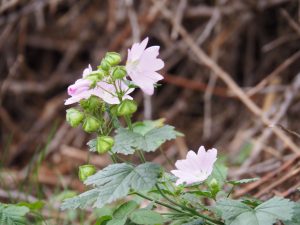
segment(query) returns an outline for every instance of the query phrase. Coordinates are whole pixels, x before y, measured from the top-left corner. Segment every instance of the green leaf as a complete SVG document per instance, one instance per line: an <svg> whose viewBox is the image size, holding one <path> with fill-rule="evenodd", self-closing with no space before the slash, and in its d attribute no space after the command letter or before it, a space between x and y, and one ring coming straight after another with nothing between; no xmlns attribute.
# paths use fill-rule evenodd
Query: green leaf
<svg viewBox="0 0 300 225"><path fill-rule="evenodd" d="M77 192L69 190L65 190L63 191L58 194L53 196L51 200L51 201L55 201L53 202L57 201L61 202L66 199L74 197L77 195Z"/></svg>
<svg viewBox="0 0 300 225"><path fill-rule="evenodd" d="M11 225L23 225L27 224L25 215L30 211L28 207L22 206L10 205L9 203L8 205L2 204L0 202L0 224Z"/></svg>
<svg viewBox="0 0 300 225"><path fill-rule="evenodd" d="M20 202L16 205L19 206L24 206L28 208L32 211L38 211L42 209L44 207L45 203L42 201L36 201L31 203L27 202Z"/></svg>
<svg viewBox="0 0 300 225"><path fill-rule="evenodd" d="M112 219L112 216L108 215L103 215L105 216L102 216L95 221L97 222L93 225L107 225L107 222Z"/></svg>
<svg viewBox="0 0 300 225"><path fill-rule="evenodd" d="M63 210L68 209L85 208L90 205L96 201L98 196L101 192L101 190L97 188L90 190L83 193L77 196L71 198L65 199L61 206L62 211Z"/></svg>
<svg viewBox="0 0 300 225"><path fill-rule="evenodd" d="M267 201L254 208L254 209L247 205L241 202L236 200L226 199L221 200L217 202L217 209L221 211L222 217L225 221L225 225L271 225L277 221L275 220L291 220L293 215L293 211L294 203L285 198L275 197Z"/></svg>
<svg viewBox="0 0 300 225"><path fill-rule="evenodd" d="M128 202L127 202L118 207L113 214L113 217L117 219L120 219L127 218L127 216L135 210L138 206L138 204L134 201L130 201Z"/></svg>
<svg viewBox="0 0 300 225"><path fill-rule="evenodd" d="M295 203L294 207L294 211L293 215L292 220L288 221L288 220L283 222L285 223L283 224L288 225L299 225L300 223L300 202L296 202L298 203Z"/></svg>
<svg viewBox="0 0 300 225"><path fill-rule="evenodd" d="M145 209L140 209L135 211L130 215L130 217L131 221L137 224L145 225L145 224L149 225L156 224L163 224L164 220L162 216L158 213L151 210Z"/></svg>
<svg viewBox="0 0 300 225"><path fill-rule="evenodd" d="M96 150L97 140L98 139L91 139L91 140L87 142L87 144L89 147L89 151L94 152L98 151Z"/></svg>
<svg viewBox="0 0 300 225"><path fill-rule="evenodd" d="M247 179L236 180L228 181L226 182L229 183L233 185L237 185L249 183L254 182L259 180L261 178L249 178Z"/></svg>
<svg viewBox="0 0 300 225"><path fill-rule="evenodd" d="M181 224L183 225L204 225L204 223L202 219L196 219L189 222Z"/></svg>
<svg viewBox="0 0 300 225"><path fill-rule="evenodd" d="M241 201L252 208L254 208L263 203L261 200L253 198L251 198L249 197L244 199Z"/></svg>
<svg viewBox="0 0 300 225"><path fill-rule="evenodd" d="M154 151L165 142L176 138L177 134L173 126L165 125L158 127L159 123L156 121L145 121L143 122L135 123L133 126L133 131L127 130L129 129L121 128L117 129L117 134L115 137L115 144L111 150L115 153L121 153L126 155L134 153L136 149L141 150L148 152Z"/></svg>
<svg viewBox="0 0 300 225"><path fill-rule="evenodd" d="M138 134L144 135L148 132L155 128L158 128L163 126L164 124L164 119L160 119L158 120L152 121L148 120L141 122L137 122L133 124L133 131L136 133L140 133Z"/></svg>
<svg viewBox="0 0 300 225"><path fill-rule="evenodd" d="M124 197L128 194L130 189L141 191L148 191L156 184L160 171L160 166L156 164L152 163L148 163L142 164L136 167L125 163L115 164L110 165L102 170L91 176L86 179L85 184L88 185L92 185L96 188L83 193L76 197L67 200L62 204L62 209L72 208L72 209L80 207L81 208L85 208L87 205L94 204L93 206L99 208L107 204Z"/></svg>
<svg viewBox="0 0 300 225"><path fill-rule="evenodd" d="M124 225L126 223L127 219L128 218L123 218L121 219L113 219L109 221L108 221L106 225Z"/></svg>

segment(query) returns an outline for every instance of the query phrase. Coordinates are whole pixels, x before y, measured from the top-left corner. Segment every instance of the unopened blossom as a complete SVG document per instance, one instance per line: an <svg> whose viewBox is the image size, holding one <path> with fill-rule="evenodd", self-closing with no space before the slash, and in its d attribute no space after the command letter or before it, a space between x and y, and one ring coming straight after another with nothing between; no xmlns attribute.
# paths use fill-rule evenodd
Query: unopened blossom
<svg viewBox="0 0 300 225"><path fill-rule="evenodd" d="M176 185L177 185L185 183L188 185L206 180L208 177L212 172L214 164L217 159L217 151L215 148L209 149L207 152L203 146L202 145L199 149L197 154L193 151L188 151L186 159L181 160L177 160L177 161L174 166L178 169L170 171L179 179L176 181Z"/></svg>
<svg viewBox="0 0 300 225"><path fill-rule="evenodd" d="M148 42L148 38L145 38L141 43L137 43L133 44L132 48L128 50L128 56L126 64L126 70L133 83L141 88L146 94L151 95L154 93L154 84L163 79L163 76L156 72L164 67L164 62L160 59L156 57L159 55L159 46L153 46L146 48Z"/></svg>

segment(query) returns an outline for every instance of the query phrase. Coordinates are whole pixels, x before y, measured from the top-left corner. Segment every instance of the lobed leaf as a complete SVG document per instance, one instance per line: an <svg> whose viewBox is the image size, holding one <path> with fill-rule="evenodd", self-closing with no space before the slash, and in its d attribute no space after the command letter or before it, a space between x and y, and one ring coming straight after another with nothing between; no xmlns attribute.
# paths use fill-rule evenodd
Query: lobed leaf
<svg viewBox="0 0 300 225"><path fill-rule="evenodd" d="M146 209L139 209L135 211L130 215L130 220L135 223L137 224L146 225L144 224L150 225L159 224L163 224L164 220L162 216L158 213L154 211Z"/></svg>
<svg viewBox="0 0 300 225"><path fill-rule="evenodd" d="M221 211L222 217L225 221L225 225L270 225L274 224L278 220L291 220L293 215L293 211L294 203L287 199L282 198L278 197L275 197L267 201L254 208L251 207L237 200L225 199L218 201L216 208Z"/></svg>
<svg viewBox="0 0 300 225"><path fill-rule="evenodd" d="M166 125L162 125L162 123L159 119L158 121L146 121L133 124L133 131L127 130L129 129L121 128L117 129L117 134L115 137L115 143L112 149L113 153L121 153L126 155L134 153L136 149L141 150L148 152L154 151L165 142L169 140L175 139L178 134L172 126Z"/></svg>
<svg viewBox="0 0 300 225"><path fill-rule="evenodd" d="M77 196L70 198L65 199L62 204L61 207L62 210L68 209L85 208L90 205L97 200L98 195L100 194L101 190L97 188L90 190L83 193Z"/></svg>
<svg viewBox="0 0 300 225"><path fill-rule="evenodd" d="M10 205L9 203L8 205L2 204L0 202L0 224L11 225L23 225L27 224L25 215L30 211L28 207L22 206Z"/></svg>
<svg viewBox="0 0 300 225"><path fill-rule="evenodd" d="M184 223L181 225L204 225L205 223L204 224L203 219L195 219L189 222Z"/></svg>
<svg viewBox="0 0 300 225"><path fill-rule="evenodd" d="M72 208L72 209L80 207L80 208L84 208L88 205L93 204L94 207L100 208L107 204L124 197L128 194L130 189L141 191L148 191L156 184L160 171L160 166L156 164L152 163L145 163L135 167L131 165L124 163L110 165L102 170L91 176L86 179L85 184L88 185L93 185L95 188L70 199L68 199L62 204L62 209Z"/></svg>
<svg viewBox="0 0 300 225"><path fill-rule="evenodd" d="M296 202L298 203L295 203L293 216L292 219L293 220L290 220L284 221L284 224L287 225L299 225L300 223L300 202Z"/></svg>
<svg viewBox="0 0 300 225"><path fill-rule="evenodd" d="M131 200L133 201L129 201L124 203L120 206L114 211L113 216L114 218L119 219L127 218L127 216L131 213L137 208L138 208L138 204L135 201Z"/></svg>

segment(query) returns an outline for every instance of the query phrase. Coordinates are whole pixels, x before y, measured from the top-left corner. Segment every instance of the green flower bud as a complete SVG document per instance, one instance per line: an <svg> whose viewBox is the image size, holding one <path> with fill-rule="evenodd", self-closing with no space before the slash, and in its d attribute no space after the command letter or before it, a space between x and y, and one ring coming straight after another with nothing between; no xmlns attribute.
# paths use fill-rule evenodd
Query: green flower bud
<svg viewBox="0 0 300 225"><path fill-rule="evenodd" d="M78 175L80 180L83 181L84 181L90 176L94 174L95 174L96 170L96 169L94 165L86 164L87 165L83 165L79 167L79 171Z"/></svg>
<svg viewBox="0 0 300 225"><path fill-rule="evenodd" d="M111 149L114 144L114 139L112 137L108 136L101 136L97 137L97 143L96 148L99 154L101 154L105 153Z"/></svg>
<svg viewBox="0 0 300 225"><path fill-rule="evenodd" d="M96 83L97 82L101 81L105 75L105 72L104 71L100 69L101 70L94 71L86 77L85 78L85 79L90 80Z"/></svg>
<svg viewBox="0 0 300 225"><path fill-rule="evenodd" d="M86 116L86 117L84 121L83 126L82 126L84 131L89 133L97 131L101 125L100 121L95 118L96 117L90 116Z"/></svg>
<svg viewBox="0 0 300 225"><path fill-rule="evenodd" d="M94 111L101 108L103 104L103 102L99 97L95 96L92 95L88 100L88 107L90 111Z"/></svg>
<svg viewBox="0 0 300 225"><path fill-rule="evenodd" d="M118 106L119 105L112 105L110 108L110 113L115 116L119 115L117 114Z"/></svg>
<svg viewBox="0 0 300 225"><path fill-rule="evenodd" d="M126 76L127 73L124 67L125 66L119 66L115 68L112 74L112 75L115 80L117 79L121 79Z"/></svg>
<svg viewBox="0 0 300 225"><path fill-rule="evenodd" d="M69 124L73 127L77 127L82 121L84 118L84 114L78 110L74 108L71 108L66 111L66 119Z"/></svg>
<svg viewBox="0 0 300 225"><path fill-rule="evenodd" d="M109 70L111 66L109 62L105 59L104 58L101 62L100 66L102 70L106 71L110 71Z"/></svg>
<svg viewBox="0 0 300 225"><path fill-rule="evenodd" d="M119 53L113 52L107 52L105 56L105 60L111 65L113 66L114 65L118 65L121 61L121 55Z"/></svg>
<svg viewBox="0 0 300 225"><path fill-rule="evenodd" d="M133 100L131 100L127 99L123 101L118 107L117 112L118 116L121 116L130 115L137 111L137 105L135 101Z"/></svg>
<svg viewBox="0 0 300 225"><path fill-rule="evenodd" d="M216 195L220 190L220 186L218 182L214 177L209 183L210 184L208 184L212 194L214 195L212 196L216 196Z"/></svg>
<svg viewBox="0 0 300 225"><path fill-rule="evenodd" d="M93 95L88 99L86 99L80 100L80 106L85 110L89 112L95 112L95 111L100 109L101 110L104 104L102 100L98 97Z"/></svg>

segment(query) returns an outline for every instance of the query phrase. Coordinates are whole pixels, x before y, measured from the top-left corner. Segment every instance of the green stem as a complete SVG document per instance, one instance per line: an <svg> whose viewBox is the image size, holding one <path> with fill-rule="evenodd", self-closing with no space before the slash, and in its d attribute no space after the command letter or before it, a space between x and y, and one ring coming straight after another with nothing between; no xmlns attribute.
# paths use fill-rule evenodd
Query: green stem
<svg viewBox="0 0 300 225"><path fill-rule="evenodd" d="M161 205L165 207L173 210L178 212L186 214L188 212L185 212L177 208L166 203L162 202L158 200L153 199L147 196L142 194L143 193L135 192L131 193L134 194L135 194L143 198L156 203L157 204Z"/></svg>
<svg viewBox="0 0 300 225"><path fill-rule="evenodd" d="M229 192L227 196L228 199L229 197L233 191L235 187L235 185L233 185Z"/></svg>
<svg viewBox="0 0 300 225"><path fill-rule="evenodd" d="M113 163L117 163L117 158L116 160L115 152L114 154L111 150L110 152L112 154L109 154L111 159L113 162Z"/></svg>
<svg viewBox="0 0 300 225"><path fill-rule="evenodd" d="M128 126L130 131L133 131L133 127L131 121L130 116L126 115L125 114L124 118Z"/></svg>
<svg viewBox="0 0 300 225"><path fill-rule="evenodd" d="M225 224L221 222L213 219L209 217L199 213L197 211L187 207L179 204L171 199L163 193L163 192L160 188L158 184L156 184L156 187L160 194L167 200L171 203L183 209L183 210L187 210L188 211L194 215L195 215L204 219L215 224L221 224L219 225L223 224L221 225Z"/></svg>
<svg viewBox="0 0 300 225"><path fill-rule="evenodd" d="M146 163L146 160L144 155L142 151L141 150L137 150L137 152L140 158L143 163Z"/></svg>

